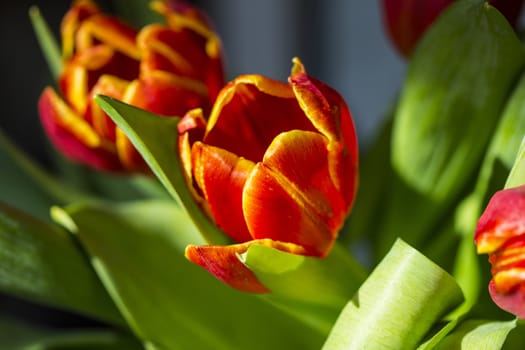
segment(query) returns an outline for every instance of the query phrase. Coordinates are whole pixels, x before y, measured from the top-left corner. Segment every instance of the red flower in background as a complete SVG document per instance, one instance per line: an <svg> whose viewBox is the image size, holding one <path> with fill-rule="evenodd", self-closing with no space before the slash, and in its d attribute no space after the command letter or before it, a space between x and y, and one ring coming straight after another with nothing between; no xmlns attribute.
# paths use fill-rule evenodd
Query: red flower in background
<svg viewBox="0 0 525 350"><path fill-rule="evenodd" d="M358 163L357 139L351 115L342 97L333 89L308 75L299 59L294 59L294 66L287 84L257 75L240 76L222 88L207 122L201 109L191 110L179 123L181 158L188 182L196 198L218 226L238 244L226 246L189 246L186 251L187 258L206 269L222 281L239 290L254 292L268 292L251 271L240 262L237 255L244 252L252 245L258 244L297 254L322 257L328 254L351 207L356 192Z"/></svg>
<svg viewBox="0 0 525 350"><path fill-rule="evenodd" d="M475 241L478 253L488 253L491 264L493 278L489 285L489 291L492 298L499 307L521 318L525 318L525 186L503 190L498 192L493 196L478 223L475 234Z"/></svg>
<svg viewBox="0 0 525 350"><path fill-rule="evenodd" d="M116 18L105 14L90 0L81 0L75 2L64 18L61 26L64 67L59 79L60 95L49 87L44 90L39 102L39 110L43 127L54 145L65 155L75 161L100 169L116 171L148 172L147 166L127 138L93 100L95 94L107 95L155 113L167 116L181 116L189 110L198 107L209 110L224 82L220 42L202 13L181 1L152 1L151 8L165 17L167 25L155 24L146 26L139 31Z"/></svg>
<svg viewBox="0 0 525 350"><path fill-rule="evenodd" d="M382 8L383 23L391 41L400 54L405 57L409 57L420 39L433 22L447 6L454 2L454 0L382 0L381 4ZM523 0L492 0L487 2L489 3L500 11L507 19L511 25L515 27L523 6Z"/></svg>

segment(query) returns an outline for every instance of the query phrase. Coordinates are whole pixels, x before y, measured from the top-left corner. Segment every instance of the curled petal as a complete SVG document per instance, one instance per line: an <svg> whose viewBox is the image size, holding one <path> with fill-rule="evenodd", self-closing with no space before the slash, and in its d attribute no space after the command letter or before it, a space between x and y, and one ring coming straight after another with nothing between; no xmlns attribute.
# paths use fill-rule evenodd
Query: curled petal
<svg viewBox="0 0 525 350"><path fill-rule="evenodd" d="M310 131L315 131L311 122L307 119L293 95L290 86L264 77L252 75L254 76L243 76L230 83L223 89L218 97L210 116L208 124L207 133L204 138L205 143L224 149L255 162L261 161L267 148L276 136L283 132L295 129Z"/></svg>
<svg viewBox="0 0 525 350"><path fill-rule="evenodd" d="M348 210L341 196L328 175L328 140L318 133L295 130L278 135L266 152L262 163L258 164L246 183L243 195L243 211L249 230L254 238L267 238L294 243L303 246L309 255L324 256L332 246Z"/></svg>
<svg viewBox="0 0 525 350"><path fill-rule="evenodd" d="M257 278L252 271L243 264L239 258L239 255L245 253L251 245L261 245L277 249L282 251L296 254L300 254L304 253L302 247L292 244L264 239L262 240L255 240L240 244L225 246L197 246L191 245L186 248L185 256L190 261L202 267L223 282L232 287L241 291L256 293L266 293L270 292Z"/></svg>
<svg viewBox="0 0 525 350"><path fill-rule="evenodd" d="M46 88L42 94L39 101L39 112L43 127L53 143L57 148L62 150L66 156L74 160L85 164L89 164L99 169L112 170L117 171L121 169L112 144L101 139L91 128L91 127L72 110L67 105L51 88Z"/></svg>
<svg viewBox="0 0 525 350"><path fill-rule="evenodd" d="M252 239L245 222L242 211L242 191L247 178L253 169L254 163L222 149L196 142L192 148L192 167L195 180L199 188L203 193L216 224L238 242L244 242Z"/></svg>
<svg viewBox="0 0 525 350"><path fill-rule="evenodd" d="M503 190L496 193L491 199L477 225L474 237L478 253L491 253L497 250L510 238L525 234L525 217L523 214L525 211L525 185L520 187Z"/></svg>

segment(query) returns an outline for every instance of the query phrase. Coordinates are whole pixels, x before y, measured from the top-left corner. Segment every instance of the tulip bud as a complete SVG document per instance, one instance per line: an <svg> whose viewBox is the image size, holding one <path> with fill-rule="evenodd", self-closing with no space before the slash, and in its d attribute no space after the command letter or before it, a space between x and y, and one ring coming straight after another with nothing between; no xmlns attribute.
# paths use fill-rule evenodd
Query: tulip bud
<svg viewBox="0 0 525 350"><path fill-rule="evenodd" d="M474 238L478 253L488 253L491 264L493 278L489 285L489 291L492 298L499 307L521 318L525 318L525 194L525 185L519 187L507 189L498 192L493 196L477 224Z"/></svg>
<svg viewBox="0 0 525 350"><path fill-rule="evenodd" d="M381 4L382 10L383 22L387 33L392 43L401 55L405 57L409 57L421 38L436 19L454 0L382 0ZM517 21L523 5L524 0L490 0L489 3L500 11L507 19L512 26L516 27Z"/></svg>
<svg viewBox="0 0 525 350"><path fill-rule="evenodd" d="M54 145L65 155L73 160L99 169L130 172L149 172L145 163L124 134L92 99L95 95L102 94L164 116L181 116L189 110L198 107L208 111L223 84L223 72L220 43L203 14L194 8L181 1L152 1L151 8L165 17L167 24L151 24L138 30L114 17L104 14L91 0L80 0L75 2L64 18L61 26L64 67L59 77L60 94L50 87L45 89L39 101L39 110L43 127Z"/></svg>
<svg viewBox="0 0 525 350"><path fill-rule="evenodd" d="M179 124L179 143L180 155L187 179L197 200L221 229L239 244L228 246L189 246L186 251L187 258L206 269L224 282L240 290L255 292L268 291L237 257L252 245L258 244L297 254L322 257L328 254L353 203L357 181L357 140L351 115L342 97L335 91L321 82L310 77L299 60L295 59L288 85L257 75L240 76L222 89L215 103L207 123L201 110L189 111Z"/></svg>

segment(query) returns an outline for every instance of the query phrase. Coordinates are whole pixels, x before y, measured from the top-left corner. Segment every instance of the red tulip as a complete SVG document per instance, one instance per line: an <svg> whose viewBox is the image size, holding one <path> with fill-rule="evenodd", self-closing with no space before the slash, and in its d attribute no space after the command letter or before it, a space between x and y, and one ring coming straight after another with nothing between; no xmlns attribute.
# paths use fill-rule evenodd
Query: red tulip
<svg viewBox="0 0 525 350"><path fill-rule="evenodd" d="M392 43L402 56L409 57L422 36L435 20L447 6L454 2L454 0L381 0L382 9L383 23ZM489 3L500 11L507 19L511 25L516 26L519 15L523 6L524 0L490 0Z"/></svg>
<svg viewBox="0 0 525 350"><path fill-rule="evenodd" d="M116 18L105 14L90 0L76 1L64 18L61 26L64 68L59 78L60 95L49 87L44 90L39 102L39 111L43 126L54 145L65 155L75 161L100 169L117 171L148 172L146 164L127 138L93 100L95 94L107 95L158 114L169 116L181 116L189 110L198 107L209 110L223 84L223 72L220 43L201 12L180 1L152 1L152 8L165 17L167 25L156 24L148 25L139 31Z"/></svg>
<svg viewBox="0 0 525 350"><path fill-rule="evenodd" d="M490 295L496 304L503 309L521 318L525 318L525 184L524 186L499 191L493 196L478 223L475 234L475 241L478 253L488 253L492 268L491 272L493 276L489 286Z"/></svg>
<svg viewBox="0 0 525 350"><path fill-rule="evenodd" d="M333 89L308 75L299 59L294 59L294 66L287 84L257 75L241 76L229 83L221 90L207 122L200 108L188 112L179 124L181 157L188 182L196 198L214 221L236 244L225 246L189 246L186 251L187 258L206 269L222 281L239 290L254 292L267 292L266 287L262 285L248 268L237 258L252 245L262 245L297 254L322 257L328 254L352 205L356 191L358 162L357 140L351 115L342 97Z"/></svg>

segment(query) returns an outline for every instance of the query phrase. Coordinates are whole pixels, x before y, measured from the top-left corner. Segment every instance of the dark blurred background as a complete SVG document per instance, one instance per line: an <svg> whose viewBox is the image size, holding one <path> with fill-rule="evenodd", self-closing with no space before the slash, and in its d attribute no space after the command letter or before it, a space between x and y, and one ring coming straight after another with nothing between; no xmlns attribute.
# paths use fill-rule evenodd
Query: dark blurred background
<svg viewBox="0 0 525 350"><path fill-rule="evenodd" d="M404 75L405 64L389 44L383 31L378 1L344 0L220 0L193 0L195 4L207 11L223 41L229 80L243 73L259 73L275 79L285 80L290 72L292 56L300 57L311 75L326 82L341 93L351 108L356 124L361 145L365 146L395 96ZM29 6L37 5L57 36L61 19L71 4L69 0L40 1L36 0L18 0L14 1L2 1L0 5L0 33L2 48L0 59L2 112L0 116L0 127L24 150L37 160L46 163L49 147L38 121L37 101L44 86L51 83L51 77L34 35L28 15ZM90 323L90 321L0 295L0 310L19 315L48 324L67 326ZM101 1L97 2L110 12L126 6L126 1Z"/></svg>

